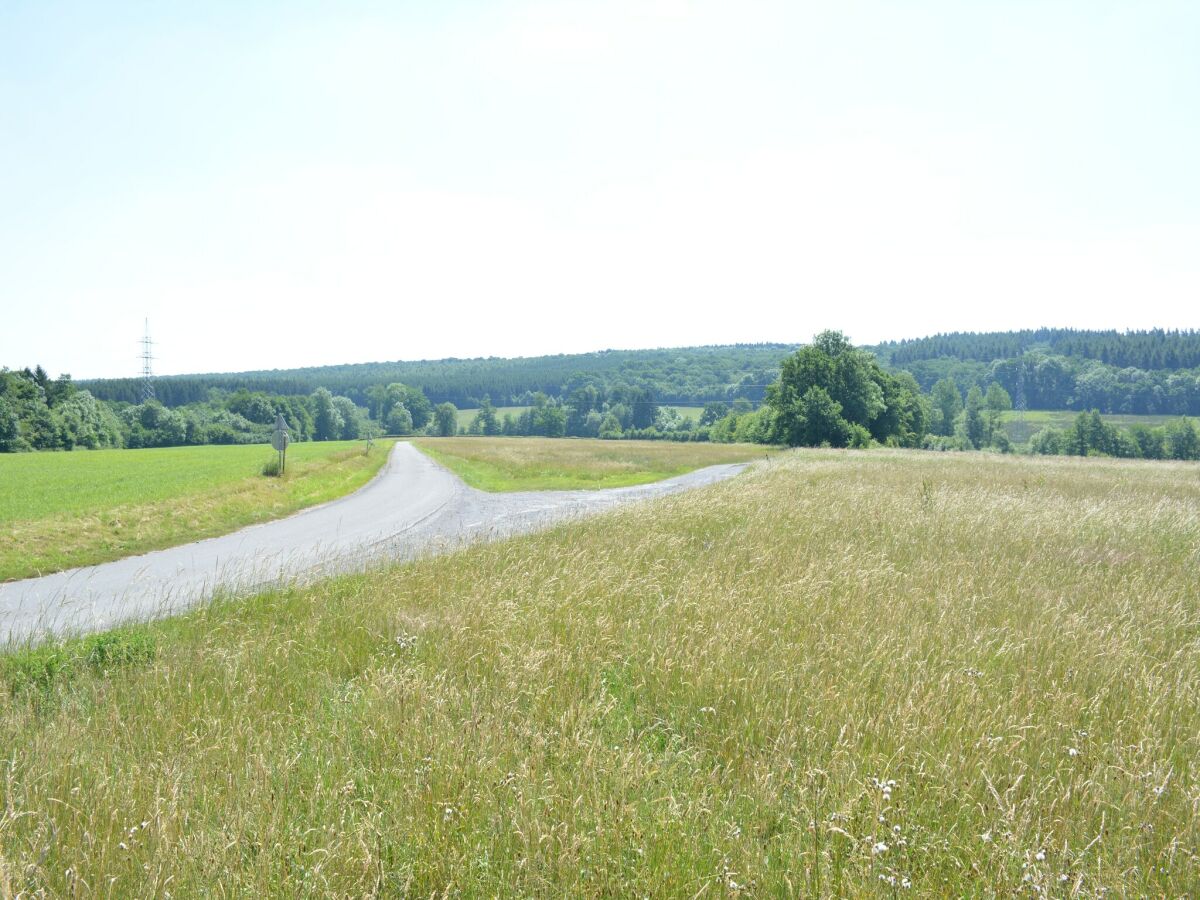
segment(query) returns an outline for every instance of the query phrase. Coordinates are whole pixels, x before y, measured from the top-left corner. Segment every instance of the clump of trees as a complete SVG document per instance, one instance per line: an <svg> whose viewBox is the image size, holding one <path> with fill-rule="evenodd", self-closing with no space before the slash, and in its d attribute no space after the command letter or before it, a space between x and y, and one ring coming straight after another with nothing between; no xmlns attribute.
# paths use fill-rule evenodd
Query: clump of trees
<svg viewBox="0 0 1200 900"><path fill-rule="evenodd" d="M871 353L854 348L842 332L827 331L817 335L813 342L783 361L779 379L767 389L766 407L750 415L758 418L747 424L746 435L761 433L770 441L795 446L866 447L874 442L901 447L919 446L928 426L929 409L911 375L885 372Z"/></svg>
<svg viewBox="0 0 1200 900"><path fill-rule="evenodd" d="M986 393L973 383L968 390L965 400L953 378L939 379L930 393L930 433L923 442L924 448L942 450L978 450L994 448L1007 453L1013 450L1012 443L1003 425L1005 413L1011 410L1013 405L1010 395L1000 384L993 382L988 387Z"/></svg>
<svg viewBox="0 0 1200 900"><path fill-rule="evenodd" d="M1079 413L1070 429L1044 428L1030 439L1030 451L1037 454L1086 456L1101 455L1123 458L1137 458L1163 460L1200 460L1200 433L1190 419L1182 418L1160 427L1137 425L1124 429L1103 421L1099 411L1093 410L1089 413Z"/></svg>

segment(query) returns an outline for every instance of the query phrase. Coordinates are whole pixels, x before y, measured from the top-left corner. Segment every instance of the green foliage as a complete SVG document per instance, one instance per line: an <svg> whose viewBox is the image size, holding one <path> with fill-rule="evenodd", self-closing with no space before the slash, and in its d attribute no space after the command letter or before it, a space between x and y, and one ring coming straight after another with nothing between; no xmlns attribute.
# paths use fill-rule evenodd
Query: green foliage
<svg viewBox="0 0 1200 900"><path fill-rule="evenodd" d="M972 385L968 392L964 409L964 416L963 423L967 439L973 448L981 448L987 445L987 431L984 416L985 403L983 394L977 385Z"/></svg>
<svg viewBox="0 0 1200 900"><path fill-rule="evenodd" d="M469 433L487 436L495 436L501 433L502 427L497 415L495 408L492 404L489 397L485 396L477 413L469 427Z"/></svg>
<svg viewBox="0 0 1200 900"><path fill-rule="evenodd" d="M45 697L68 686L75 678L84 673L99 674L148 664L156 658L158 647L154 633L143 625L101 633L61 643L46 644L0 656L0 680L14 699L28 693Z"/></svg>
<svg viewBox="0 0 1200 900"><path fill-rule="evenodd" d="M394 403L386 414L385 423L385 429L388 434L402 436L412 434L414 430L413 418L404 403Z"/></svg>
<svg viewBox="0 0 1200 900"><path fill-rule="evenodd" d="M336 440L342 432L344 422L340 413L334 402L334 397L328 389L322 387L313 392L311 396L314 409L314 439L320 441Z"/></svg>
<svg viewBox="0 0 1200 900"><path fill-rule="evenodd" d="M792 445L845 447L854 439L861 442L861 435L850 427L857 424L871 439L907 446L918 446L927 428L925 408L910 378L901 379L883 371L871 354L853 348L840 332L824 332L815 338L813 344L798 351L783 362L780 379L769 388L767 402L773 413L773 441Z"/></svg>
<svg viewBox="0 0 1200 900"><path fill-rule="evenodd" d="M1140 424L1126 430L1104 421L1098 411L1094 410L1089 413L1080 412L1069 429L1046 428L1035 434L1030 441L1029 452L1045 455L1108 456L1127 458L1193 460L1200 459L1200 436L1191 420L1181 418L1156 429Z"/></svg>
<svg viewBox="0 0 1200 900"><path fill-rule="evenodd" d="M453 404L448 402L437 405L434 415L434 433L439 436L446 437L456 435L458 430L457 417L457 410Z"/></svg>
<svg viewBox="0 0 1200 900"><path fill-rule="evenodd" d="M962 408L962 398L958 387L952 378L944 377L934 384L931 395L932 407L935 413L934 422L936 426L933 430L937 434L949 436L953 433L954 424Z"/></svg>

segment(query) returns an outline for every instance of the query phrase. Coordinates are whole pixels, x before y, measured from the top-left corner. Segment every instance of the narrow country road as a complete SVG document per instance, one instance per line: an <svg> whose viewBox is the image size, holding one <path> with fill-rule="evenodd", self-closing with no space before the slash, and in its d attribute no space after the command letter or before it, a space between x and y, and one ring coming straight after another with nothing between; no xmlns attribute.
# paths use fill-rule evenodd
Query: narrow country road
<svg viewBox="0 0 1200 900"><path fill-rule="evenodd" d="M719 481L740 472L744 465L718 465L647 485L594 491L554 491L496 494L476 491L407 443L398 443L378 476L354 494L282 519L249 527L224 536L102 564L0 585L0 643L103 630L124 622L149 619L182 611L221 592L241 594L283 582L300 581L357 569L376 561L401 559L539 528L567 517L598 511L616 504L658 496Z"/></svg>

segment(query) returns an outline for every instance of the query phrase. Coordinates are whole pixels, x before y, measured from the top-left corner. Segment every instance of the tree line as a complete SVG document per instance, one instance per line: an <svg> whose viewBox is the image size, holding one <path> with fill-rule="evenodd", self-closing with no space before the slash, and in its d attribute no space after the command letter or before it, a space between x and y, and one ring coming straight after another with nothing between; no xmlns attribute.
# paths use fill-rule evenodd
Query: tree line
<svg viewBox="0 0 1200 900"><path fill-rule="evenodd" d="M276 395L308 395L321 386L362 406L369 405L368 391L395 382L420 388L433 403L450 402L461 408L478 408L485 396L498 406L529 406L535 393L557 396L581 372L606 389L632 385L649 390L664 404L698 405L711 400L747 399L757 403L764 397L766 386L776 377L781 359L797 345L759 344L626 351L618 350L517 359L492 358L373 363L226 374L163 376L155 380L155 394L165 406L174 407L206 401L212 388L231 393L242 389ZM80 383L99 399L137 404L141 396L141 381L137 378L88 380Z"/></svg>
<svg viewBox="0 0 1200 900"><path fill-rule="evenodd" d="M884 368L877 353L854 347L842 333L829 330L780 360L776 377L761 386L762 402L743 397L707 401L697 421L681 415L650 386L616 380L611 373L574 372L552 392L525 392L521 412L500 414L487 392L475 403L476 413L462 431L468 434L561 437L627 438L765 443L795 446L865 447L880 445L947 450L1014 450L1004 425L1005 415L1051 385L1069 381L1055 359L1031 352L1017 360L997 360L961 381L945 373L925 390L913 371ZM356 399L321 386L304 395L209 387L203 400L172 408L156 400L135 402L101 400L65 375L53 380L40 368L0 372L0 451L266 442L277 414L286 418L294 440L352 440L379 433L449 435L459 433L458 409L451 401L438 401L417 385L395 382L366 385ZM1097 403L1070 430L1039 432L1030 445L1031 452L1192 459L1194 426L1185 420L1160 428L1119 429L1102 421ZM1172 374L1186 384L1184 373Z"/></svg>

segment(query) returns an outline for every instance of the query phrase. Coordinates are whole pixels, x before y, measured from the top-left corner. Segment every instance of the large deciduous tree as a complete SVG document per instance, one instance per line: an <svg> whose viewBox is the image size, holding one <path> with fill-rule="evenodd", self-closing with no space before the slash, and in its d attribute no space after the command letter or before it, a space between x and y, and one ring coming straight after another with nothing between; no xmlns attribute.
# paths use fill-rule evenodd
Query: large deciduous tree
<svg viewBox="0 0 1200 900"><path fill-rule="evenodd" d="M794 446L827 444L838 447L875 441L905 446L916 446L926 432L927 420L925 408L911 378L902 378L885 373L871 354L854 348L841 332L826 331L816 336L813 343L784 360L779 380L767 390L767 403L772 412L771 436L774 441Z"/></svg>

